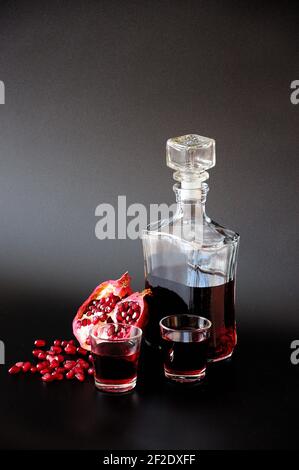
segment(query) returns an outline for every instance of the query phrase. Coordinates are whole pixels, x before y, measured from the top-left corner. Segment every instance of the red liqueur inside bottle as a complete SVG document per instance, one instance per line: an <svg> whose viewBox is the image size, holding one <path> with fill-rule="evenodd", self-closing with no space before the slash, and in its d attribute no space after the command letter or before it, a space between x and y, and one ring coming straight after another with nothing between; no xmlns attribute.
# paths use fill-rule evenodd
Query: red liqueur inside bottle
<svg viewBox="0 0 299 470"><path fill-rule="evenodd" d="M147 276L146 285L153 290L153 296L149 298L150 318L146 333L146 338L148 343L156 346L160 344L159 320L168 315L189 313L190 314L202 316L209 319L212 323L211 334L208 344L208 359L212 361L216 361L224 359L231 355L235 347L237 338L235 320L234 281L230 281L218 286L206 287L195 287L191 286L167 279L162 269L158 270ZM178 272L179 268L174 268Z"/></svg>

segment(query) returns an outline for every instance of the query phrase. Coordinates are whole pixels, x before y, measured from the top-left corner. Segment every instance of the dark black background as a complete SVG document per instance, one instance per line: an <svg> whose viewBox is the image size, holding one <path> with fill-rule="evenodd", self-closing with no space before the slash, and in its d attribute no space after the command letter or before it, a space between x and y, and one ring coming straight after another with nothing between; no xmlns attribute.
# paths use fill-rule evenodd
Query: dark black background
<svg viewBox="0 0 299 470"><path fill-rule="evenodd" d="M6 345L6 366L0 366L1 419L0 446L4 448L121 448L125 449L162 448L293 448L297 446L298 396L299 367L290 363L290 342L298 337L298 184L299 180L298 137L298 106L292 105L290 99L290 83L298 78L298 14L296 2L146 1L0 1L0 78L6 85L6 104L0 106L1 295L0 300L0 338ZM71 335L70 325L76 309L94 286L103 280L117 277L127 269L132 274L135 288L143 287L143 261L139 240L98 240L95 236L95 207L104 201L116 205L118 195L126 195L128 204L139 202L145 204L173 201L171 172L165 166L165 142L167 137L194 132L217 139L217 165L210 173L208 212L215 220L241 233L237 289L239 347L232 362L211 368L206 385L187 390L164 383L153 357L143 361L140 381L134 395L123 397L106 397L96 392L91 384L42 384L35 379L7 377L7 365L30 354L32 340L39 336L50 338Z"/></svg>

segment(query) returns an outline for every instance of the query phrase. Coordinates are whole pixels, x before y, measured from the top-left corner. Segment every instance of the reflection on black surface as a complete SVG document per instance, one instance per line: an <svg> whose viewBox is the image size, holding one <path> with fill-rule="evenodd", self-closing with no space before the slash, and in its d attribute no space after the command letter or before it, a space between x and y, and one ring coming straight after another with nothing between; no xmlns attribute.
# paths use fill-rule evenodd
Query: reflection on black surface
<svg viewBox="0 0 299 470"><path fill-rule="evenodd" d="M293 417L293 424L299 416L297 395L299 387L299 369L291 365L289 358L289 346L294 337L294 331L261 327L257 329L248 327L244 328L239 324L239 344L232 359L223 363L213 364L209 367L206 380L202 384L185 386L168 382L164 379L160 355L143 345L138 383L134 392L121 396L114 396L103 394L95 389L92 379L87 383L69 382L44 384L36 377L27 376L19 377L8 376L5 368L0 366L1 394L0 418L1 426L0 446L4 448L55 449L160 449L167 448L171 449L260 448L284 448L297 446L296 432L292 432L289 416ZM58 329L66 338L71 336L70 328L59 325L48 313L41 322L38 307L20 318L19 312L11 312L6 316L1 335L6 345L7 361L11 363L22 358L30 357L32 340L46 332L49 340L57 337Z"/></svg>

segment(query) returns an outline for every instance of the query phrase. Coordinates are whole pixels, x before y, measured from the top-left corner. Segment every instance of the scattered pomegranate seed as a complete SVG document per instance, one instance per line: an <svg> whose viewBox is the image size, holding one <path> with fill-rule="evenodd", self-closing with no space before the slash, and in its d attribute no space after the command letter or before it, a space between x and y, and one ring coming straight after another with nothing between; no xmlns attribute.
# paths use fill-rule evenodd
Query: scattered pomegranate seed
<svg viewBox="0 0 299 470"><path fill-rule="evenodd" d="M53 379L52 375L50 373L46 373L42 376L42 380L45 382L51 382Z"/></svg>
<svg viewBox="0 0 299 470"><path fill-rule="evenodd" d="M15 365L11 367L8 372L13 375L19 373L21 370L21 368L16 365Z"/></svg>
<svg viewBox="0 0 299 470"><path fill-rule="evenodd" d="M51 350L48 350L46 351L47 355L54 356L56 353L55 352Z"/></svg>
<svg viewBox="0 0 299 470"><path fill-rule="evenodd" d="M32 355L35 357L38 357L39 354L43 352L43 351L39 349L35 349L32 351Z"/></svg>
<svg viewBox="0 0 299 470"><path fill-rule="evenodd" d="M80 364L77 363L74 367L73 369L75 372L84 373L84 371Z"/></svg>
<svg viewBox="0 0 299 470"><path fill-rule="evenodd" d="M69 370L66 374L66 378L70 380L71 379L73 379L75 374L73 370Z"/></svg>
<svg viewBox="0 0 299 470"><path fill-rule="evenodd" d="M67 360L69 361L65 361L64 365L64 369L69 370L70 370L77 364L75 363L77 362L73 361Z"/></svg>
<svg viewBox="0 0 299 470"><path fill-rule="evenodd" d="M77 362L77 364L79 364L81 368L86 369L90 368L89 367L89 363L85 361L82 359L78 359Z"/></svg>
<svg viewBox="0 0 299 470"><path fill-rule="evenodd" d="M51 374L54 381L55 380L63 380L63 374L59 373L56 371Z"/></svg>
<svg viewBox="0 0 299 470"><path fill-rule="evenodd" d="M84 374L80 372L76 372L75 375L75 377L78 381L83 382L85 380L85 376Z"/></svg>
<svg viewBox="0 0 299 470"><path fill-rule="evenodd" d="M78 347L77 349L77 353L85 356L86 355L88 354L88 351L81 347Z"/></svg>
<svg viewBox="0 0 299 470"><path fill-rule="evenodd" d="M24 362L16 362L16 364L15 365L20 368L22 368L22 367L24 364Z"/></svg>
<svg viewBox="0 0 299 470"><path fill-rule="evenodd" d="M32 366L30 362L25 362L22 367L23 372L28 372L31 368Z"/></svg>
<svg viewBox="0 0 299 470"><path fill-rule="evenodd" d="M86 379L85 372L89 375L93 375L93 368L89 362L93 363L92 355L86 350L77 344L74 339L68 340L54 340L52 345L48 351L38 348L43 348L46 344L45 340L40 339L33 341L36 348L32 350L32 355L39 360L35 365L28 361L24 362L20 361L13 365L8 372L11 374L16 374L22 371L26 372L30 371L32 374L41 373L41 378L44 382L59 381L63 380L64 378L71 379L75 378L82 383ZM63 348L66 354L74 356L74 360L68 359L62 353ZM82 356L86 357L86 361Z"/></svg>
<svg viewBox="0 0 299 470"><path fill-rule="evenodd" d="M35 340L34 345L37 347L44 347L46 345L46 341L42 339L37 339L39 340Z"/></svg>
<svg viewBox="0 0 299 470"><path fill-rule="evenodd" d="M59 362L58 361L54 359L55 360L51 361L49 368L50 366L50 369L55 369L59 366Z"/></svg>
<svg viewBox="0 0 299 470"><path fill-rule="evenodd" d="M36 367L38 371L40 371L45 368L48 367L49 363L48 361L44 361L39 363L38 363Z"/></svg>
<svg viewBox="0 0 299 470"><path fill-rule="evenodd" d="M72 355L76 354L76 347L73 345L69 343L64 349L66 353Z"/></svg>

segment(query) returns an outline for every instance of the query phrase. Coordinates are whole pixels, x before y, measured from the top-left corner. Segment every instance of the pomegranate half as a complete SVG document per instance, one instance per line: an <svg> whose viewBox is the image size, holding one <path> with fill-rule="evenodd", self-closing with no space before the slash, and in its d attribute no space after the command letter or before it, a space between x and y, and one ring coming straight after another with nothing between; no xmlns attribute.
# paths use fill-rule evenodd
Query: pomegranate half
<svg viewBox="0 0 299 470"><path fill-rule="evenodd" d="M117 280L108 280L98 285L83 304L79 308L73 322L73 333L83 348L90 350L89 339L89 330L91 325L101 323L113 322L111 316L118 302L122 299L130 295L132 291L130 284L131 279L127 271Z"/></svg>

